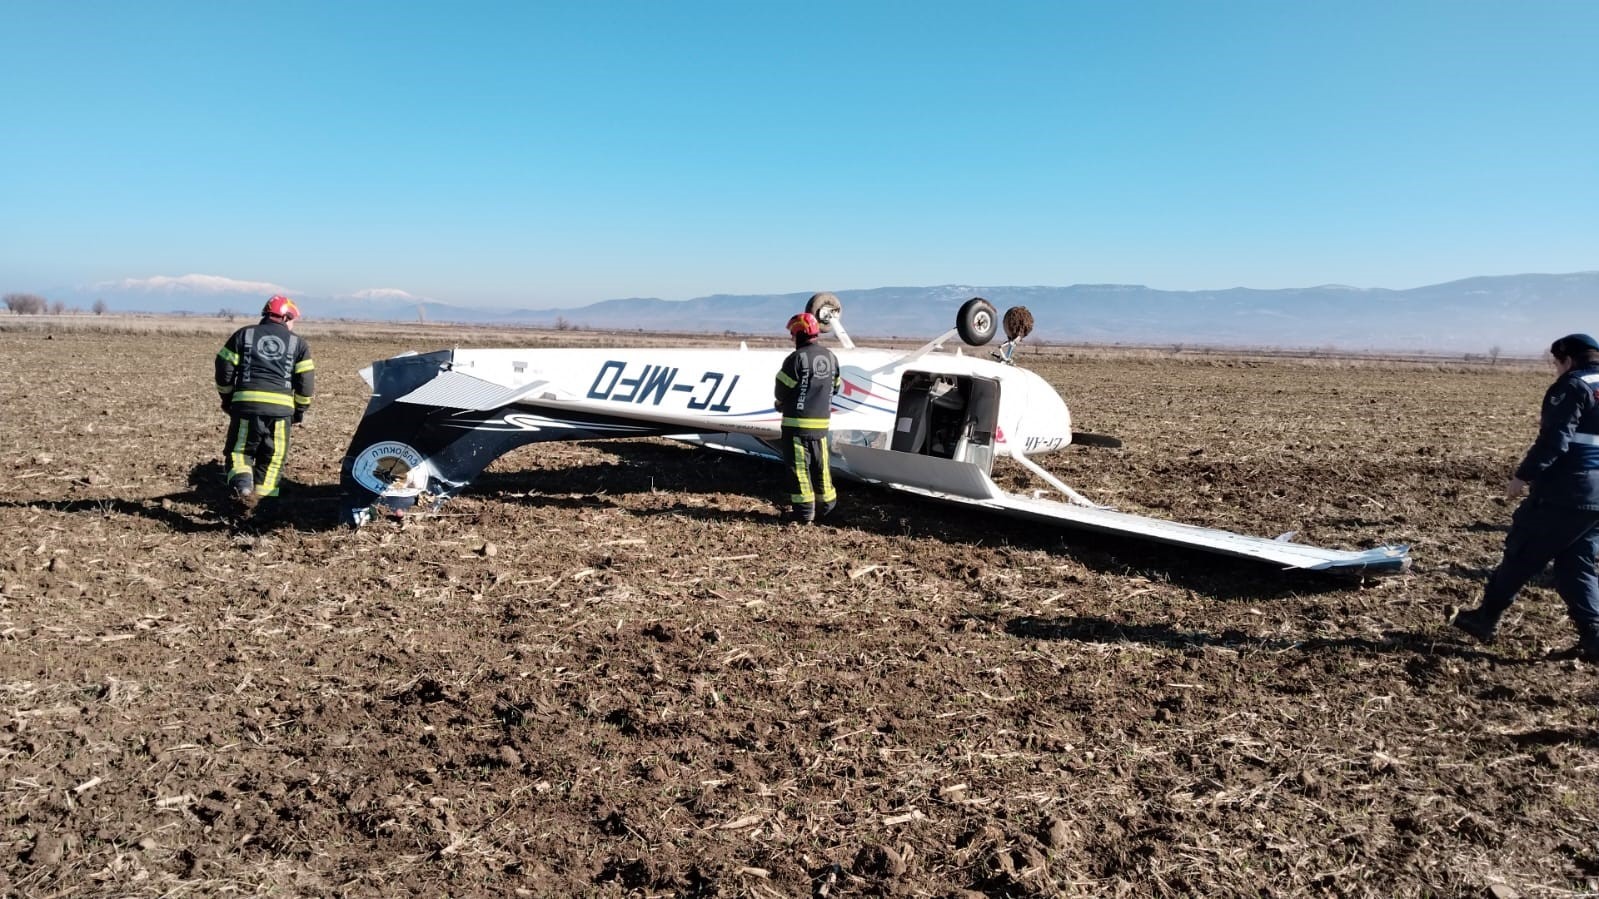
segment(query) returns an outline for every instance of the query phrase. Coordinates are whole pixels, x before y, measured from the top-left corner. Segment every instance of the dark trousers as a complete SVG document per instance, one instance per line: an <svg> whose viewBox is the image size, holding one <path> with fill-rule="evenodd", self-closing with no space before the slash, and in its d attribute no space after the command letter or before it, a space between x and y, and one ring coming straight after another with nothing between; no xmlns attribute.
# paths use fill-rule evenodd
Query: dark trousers
<svg viewBox="0 0 1599 899"><path fill-rule="evenodd" d="M790 477L791 491L789 498L793 517L812 521L818 513L817 503L821 503L820 514L826 516L834 507L837 497L831 478L829 455L829 434L825 431L805 431L785 427L782 431L782 450Z"/></svg>
<svg viewBox="0 0 1599 899"><path fill-rule="evenodd" d="M1517 508L1506 540L1503 559L1487 582L1481 608L1495 620L1511 605L1522 586L1552 561L1556 590L1563 600L1584 644L1599 646L1599 579L1596 575L1595 557L1599 552L1599 512L1551 504L1530 497Z"/></svg>
<svg viewBox="0 0 1599 899"><path fill-rule="evenodd" d="M228 467L227 481L231 489L239 493L253 492L260 496L277 497L284 464L289 450L290 418L286 416L267 416L245 414L231 416L224 451Z"/></svg>

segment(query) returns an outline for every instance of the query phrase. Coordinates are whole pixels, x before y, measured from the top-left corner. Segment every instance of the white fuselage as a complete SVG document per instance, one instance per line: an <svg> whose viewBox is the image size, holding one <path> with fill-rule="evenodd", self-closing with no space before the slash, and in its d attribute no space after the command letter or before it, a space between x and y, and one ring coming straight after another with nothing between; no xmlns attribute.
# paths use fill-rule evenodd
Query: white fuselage
<svg viewBox="0 0 1599 899"><path fill-rule="evenodd" d="M545 405L569 404L586 412L682 426L685 432L725 432L772 439L780 434L780 416L774 408L774 381L787 349L620 348L616 349L457 349L454 354L454 369L471 377L524 392L525 399ZM907 372L981 379L998 384L999 398L993 440L995 454L1040 454L1062 449L1071 443L1071 417L1065 402L1047 382L1028 370L973 356L939 352L910 357L902 352L874 349L834 349L841 369L842 386L833 399L831 426L836 442L885 446L895 429Z"/></svg>

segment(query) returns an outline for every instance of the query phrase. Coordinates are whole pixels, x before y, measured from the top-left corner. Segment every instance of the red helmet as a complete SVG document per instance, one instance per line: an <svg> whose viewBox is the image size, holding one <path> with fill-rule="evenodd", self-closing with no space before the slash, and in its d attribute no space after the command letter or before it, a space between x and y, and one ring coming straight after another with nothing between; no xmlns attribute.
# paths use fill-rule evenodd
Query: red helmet
<svg viewBox="0 0 1599 899"><path fill-rule="evenodd" d="M262 311L263 316L277 318L286 321L292 321L300 318L300 313L296 304L287 297L280 295L273 295L266 303Z"/></svg>
<svg viewBox="0 0 1599 899"><path fill-rule="evenodd" d="M819 323L815 316L807 312L802 312L791 317L787 324L787 329L791 335L798 337L802 336L813 339L819 336L821 332Z"/></svg>

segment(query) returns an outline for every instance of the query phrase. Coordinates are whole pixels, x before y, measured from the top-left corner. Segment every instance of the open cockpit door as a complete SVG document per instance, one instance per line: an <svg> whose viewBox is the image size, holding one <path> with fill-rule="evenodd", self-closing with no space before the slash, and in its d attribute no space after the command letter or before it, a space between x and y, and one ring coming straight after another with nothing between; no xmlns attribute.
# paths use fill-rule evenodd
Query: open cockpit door
<svg viewBox="0 0 1599 899"><path fill-rule="evenodd" d="M897 452L932 456L975 465L986 473L992 469L1001 384L998 379L922 371L906 371L902 377L895 423L890 449Z"/></svg>

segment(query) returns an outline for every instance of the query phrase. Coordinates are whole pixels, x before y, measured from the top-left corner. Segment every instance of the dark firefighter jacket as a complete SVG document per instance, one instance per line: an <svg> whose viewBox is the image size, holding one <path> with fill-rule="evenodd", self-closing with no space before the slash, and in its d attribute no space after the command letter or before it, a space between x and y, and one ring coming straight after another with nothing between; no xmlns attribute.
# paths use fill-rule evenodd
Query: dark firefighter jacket
<svg viewBox="0 0 1599 899"><path fill-rule="evenodd" d="M1555 381L1545 393L1538 437L1514 472L1516 477L1531 484L1531 495L1544 503L1599 510L1599 366L1572 370Z"/></svg>
<svg viewBox="0 0 1599 899"><path fill-rule="evenodd" d="M776 377L775 394L777 410L782 413L782 428L801 431L824 432L828 431L832 398L842 385L836 358L828 348L812 343L798 348L785 359Z"/></svg>
<svg viewBox="0 0 1599 899"><path fill-rule="evenodd" d="M261 323L240 329L231 336L216 356L215 375L217 388L231 414L276 417L288 417L309 407L314 391L314 366L308 343L283 324L263 319Z"/></svg>

